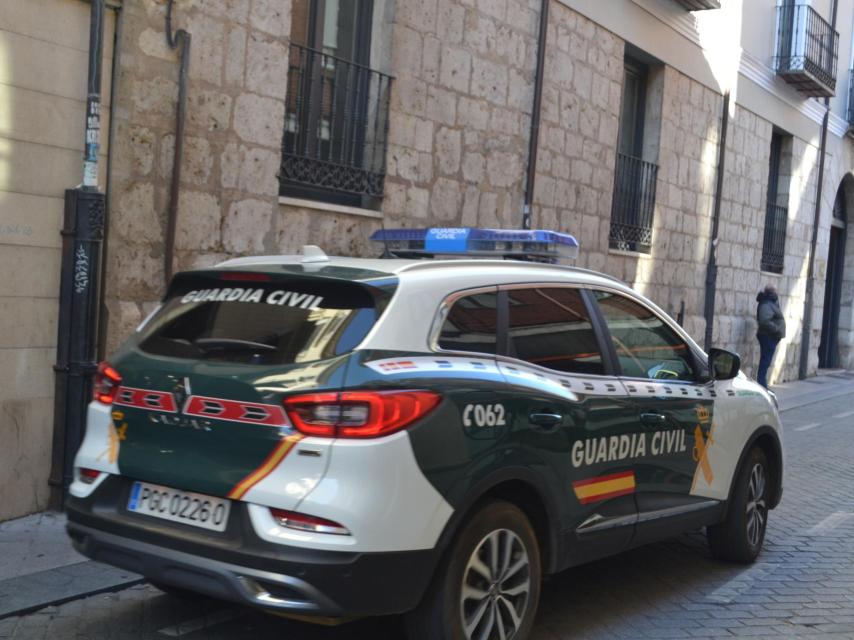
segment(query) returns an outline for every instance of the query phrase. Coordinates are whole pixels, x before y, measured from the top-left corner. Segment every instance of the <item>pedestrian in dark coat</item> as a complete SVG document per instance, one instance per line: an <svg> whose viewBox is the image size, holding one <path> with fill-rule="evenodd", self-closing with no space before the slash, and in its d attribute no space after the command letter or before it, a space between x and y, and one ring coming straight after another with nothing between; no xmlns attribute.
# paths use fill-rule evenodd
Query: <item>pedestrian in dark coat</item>
<svg viewBox="0 0 854 640"><path fill-rule="evenodd" d="M760 346L760 358L757 375L757 380L762 386L767 388L767 372L770 366L778 344L781 339L785 337L786 331L785 321L779 304L776 288L769 284L764 290L757 295L757 336Z"/></svg>

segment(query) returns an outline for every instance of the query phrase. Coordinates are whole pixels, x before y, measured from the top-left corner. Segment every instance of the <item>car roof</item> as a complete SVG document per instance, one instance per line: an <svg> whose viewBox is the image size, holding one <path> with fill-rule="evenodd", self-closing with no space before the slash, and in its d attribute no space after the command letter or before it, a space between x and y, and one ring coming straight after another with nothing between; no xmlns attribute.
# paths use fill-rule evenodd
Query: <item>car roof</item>
<svg viewBox="0 0 854 640"><path fill-rule="evenodd" d="M301 273L345 277L360 273L362 277L352 278L362 280L382 275L393 275L405 280L434 276L454 279L455 285L462 281L469 281L471 286L477 286L537 280L573 282L581 284L616 284L629 289L627 285L613 276L574 266L512 260L467 258L451 259L360 258L332 256L307 261L303 255L276 255L235 258L218 264L213 268L246 269L272 269L284 267L291 272L295 266Z"/></svg>

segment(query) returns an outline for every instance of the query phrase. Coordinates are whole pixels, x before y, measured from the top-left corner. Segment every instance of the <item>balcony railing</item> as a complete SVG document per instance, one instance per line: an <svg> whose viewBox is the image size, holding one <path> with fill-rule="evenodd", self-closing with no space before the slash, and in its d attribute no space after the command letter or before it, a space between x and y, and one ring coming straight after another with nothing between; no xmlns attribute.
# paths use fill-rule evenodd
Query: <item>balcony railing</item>
<svg viewBox="0 0 854 640"><path fill-rule="evenodd" d="M688 10L693 11L713 9L720 9L721 5L719 0L676 0L677 2Z"/></svg>
<svg viewBox="0 0 854 640"><path fill-rule="evenodd" d="M786 207L771 204L767 205L761 264L761 270L776 273L782 273L785 251L785 246L788 216L788 211Z"/></svg>
<svg viewBox="0 0 854 640"><path fill-rule="evenodd" d="M776 71L783 79L805 95L815 97L832 97L835 93L839 35L810 5L793 3L778 6Z"/></svg>
<svg viewBox="0 0 854 640"><path fill-rule="evenodd" d="M612 248L623 250L649 252L651 245L658 165L618 152L615 170L615 176L609 241Z"/></svg>
<svg viewBox="0 0 854 640"><path fill-rule="evenodd" d="M386 165L385 161L388 132L391 77L362 65L293 43L290 50L282 162L280 177L281 193L359 206L370 206L383 196Z"/></svg>

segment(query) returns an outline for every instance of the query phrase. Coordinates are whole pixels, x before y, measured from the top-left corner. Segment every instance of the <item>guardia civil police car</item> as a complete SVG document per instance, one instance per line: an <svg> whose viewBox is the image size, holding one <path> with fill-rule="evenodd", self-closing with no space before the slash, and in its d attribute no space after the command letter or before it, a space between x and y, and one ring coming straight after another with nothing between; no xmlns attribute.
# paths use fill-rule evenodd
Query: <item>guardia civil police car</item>
<svg viewBox="0 0 854 640"><path fill-rule="evenodd" d="M611 277L582 269L491 256L554 259L578 250L573 237L552 232L425 229L378 231L387 259L334 258L311 246L301 256L241 258L175 276L162 306L99 371L68 506L68 530L78 550L90 557L141 573L157 585L195 591L289 615L337 619L405 612L411 639L524 639L532 626L544 575L704 525L715 556L748 563L760 553L769 513L781 500L783 464L779 415L773 397L739 371L739 356L719 349L706 354L657 306ZM424 260L417 256L457 253L456 259Z"/></svg>

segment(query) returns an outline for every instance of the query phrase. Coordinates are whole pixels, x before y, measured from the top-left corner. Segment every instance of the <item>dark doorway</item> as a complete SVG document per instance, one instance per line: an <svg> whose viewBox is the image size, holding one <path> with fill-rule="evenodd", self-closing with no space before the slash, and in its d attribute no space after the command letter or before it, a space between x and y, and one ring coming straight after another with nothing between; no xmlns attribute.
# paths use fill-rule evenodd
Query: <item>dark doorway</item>
<svg viewBox="0 0 854 640"><path fill-rule="evenodd" d="M821 340L819 347L819 368L838 368L840 364L840 353L838 340L843 274L845 258L845 247L847 216L844 187L840 185L834 204L827 268Z"/></svg>

